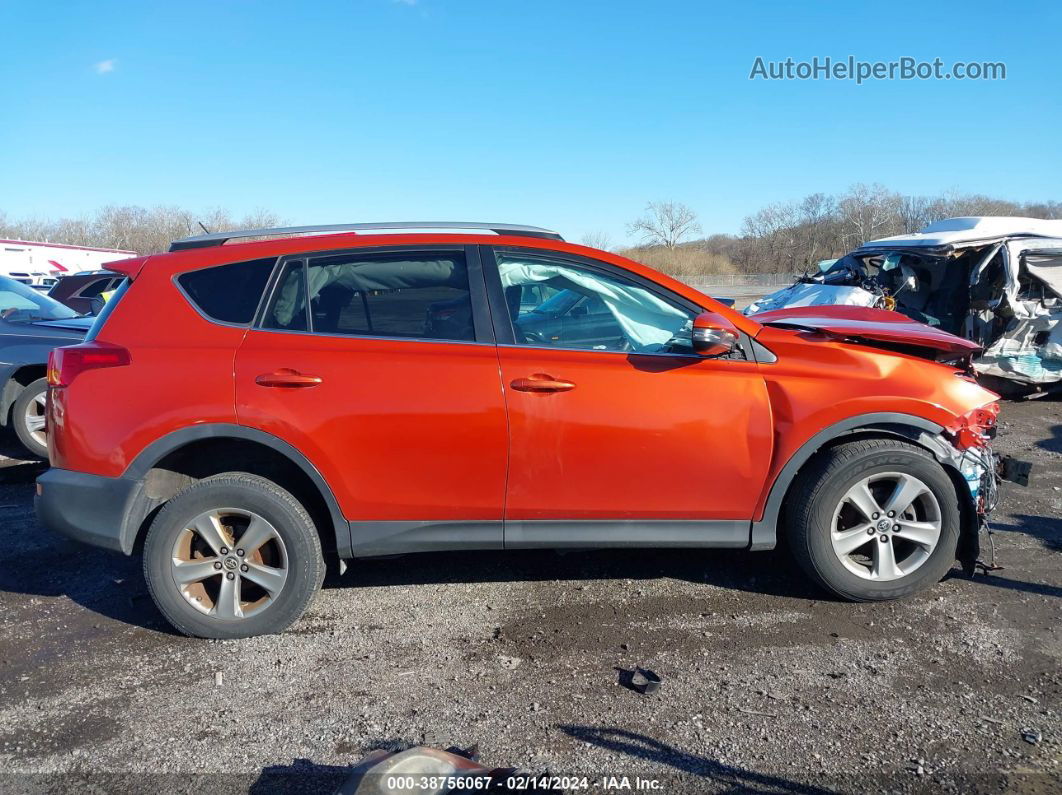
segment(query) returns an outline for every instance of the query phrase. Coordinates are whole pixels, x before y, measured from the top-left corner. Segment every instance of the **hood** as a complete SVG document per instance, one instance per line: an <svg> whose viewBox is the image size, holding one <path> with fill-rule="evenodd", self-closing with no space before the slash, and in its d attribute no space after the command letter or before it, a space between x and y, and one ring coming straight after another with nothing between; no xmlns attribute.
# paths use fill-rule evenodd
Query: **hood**
<svg viewBox="0 0 1062 795"><path fill-rule="evenodd" d="M806 306L780 309L757 313L753 319L764 325L812 330L839 339L859 340L901 347L927 348L945 354L966 356L975 354L981 350L980 346L973 342L918 322L900 313L888 310L846 306Z"/></svg>
<svg viewBox="0 0 1062 795"><path fill-rule="evenodd" d="M35 321L28 325L36 327L42 327L52 329L71 330L79 332L83 335L87 332L94 322L96 318L93 316L87 316L56 320L47 320Z"/></svg>

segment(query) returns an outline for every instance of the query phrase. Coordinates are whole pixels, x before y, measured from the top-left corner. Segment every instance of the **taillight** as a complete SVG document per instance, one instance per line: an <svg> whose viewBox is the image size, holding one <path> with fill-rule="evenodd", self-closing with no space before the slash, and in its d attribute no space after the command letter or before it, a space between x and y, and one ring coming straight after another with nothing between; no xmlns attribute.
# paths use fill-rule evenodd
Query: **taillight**
<svg viewBox="0 0 1062 795"><path fill-rule="evenodd" d="M1000 412L1000 404L996 401L974 409L959 417L957 421L948 428L954 436L956 445L960 450L965 450L986 445L995 433L997 419Z"/></svg>
<svg viewBox="0 0 1062 795"><path fill-rule="evenodd" d="M88 370L129 365L131 361L129 352L123 347L106 343L94 342L86 342L78 345L53 349L49 357L47 373L49 386L68 386L81 373Z"/></svg>

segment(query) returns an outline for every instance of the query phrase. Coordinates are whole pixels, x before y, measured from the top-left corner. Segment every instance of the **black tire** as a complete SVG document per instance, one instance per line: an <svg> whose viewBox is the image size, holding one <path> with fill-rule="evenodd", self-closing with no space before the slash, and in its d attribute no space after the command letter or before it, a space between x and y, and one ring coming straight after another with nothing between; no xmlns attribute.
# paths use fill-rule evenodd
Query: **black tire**
<svg viewBox="0 0 1062 795"><path fill-rule="evenodd" d="M186 635L205 638L240 638L281 632L301 616L311 603L323 581L325 569L319 537L313 522L302 504L288 492L267 479L244 473L225 473L199 481L185 489L166 503L153 520L147 534L143 557L144 572L149 591L158 608L175 628ZM172 566L174 547L192 520L204 513L222 509L251 512L271 524L282 542L286 567L286 578L283 585L264 607L251 615L227 619L208 614L192 606L177 584ZM215 583L227 574L218 573ZM235 550L228 550L230 558Z"/></svg>
<svg viewBox="0 0 1062 795"><path fill-rule="evenodd" d="M18 440L33 457L43 459L48 459L48 452L47 443L43 444L34 437L33 433L26 423L27 410L31 408L37 399L47 392L47 378L41 378L32 382L21 391L12 406L12 424Z"/></svg>
<svg viewBox="0 0 1062 795"><path fill-rule="evenodd" d="M953 565L960 533L961 519L954 485L940 464L925 449L897 440L877 438L841 444L818 455L800 472L789 493L785 510L785 527L790 547L798 563L814 581L837 596L850 601L880 601L900 598L924 589L938 582ZM831 539L835 512L847 492L864 478L887 471L916 476L935 497L940 511L940 536L928 558L908 574L892 580L878 581L862 578L848 569L834 551Z"/></svg>

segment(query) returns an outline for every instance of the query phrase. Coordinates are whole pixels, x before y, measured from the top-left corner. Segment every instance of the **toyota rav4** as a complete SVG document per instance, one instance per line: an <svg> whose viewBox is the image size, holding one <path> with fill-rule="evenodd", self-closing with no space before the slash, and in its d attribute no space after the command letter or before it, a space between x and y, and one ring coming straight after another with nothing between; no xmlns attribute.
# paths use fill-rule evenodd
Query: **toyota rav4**
<svg viewBox="0 0 1062 795"><path fill-rule="evenodd" d="M41 523L74 538L128 554L142 550L146 581L159 610L180 631L201 637L239 637L280 631L303 614L322 582L326 561L444 550L629 547L771 549L784 537L809 578L846 600L885 600L907 595L938 581L958 559L971 569L978 554L978 533L997 490L996 462L988 445L998 411L997 396L974 383L969 365L977 345L886 310L824 306L788 309L747 317L681 282L617 255L564 242L548 230L507 225L414 223L309 227L214 234L176 241L169 252L112 264L125 278L82 344L55 350L49 364L48 443L52 467L37 480Z"/></svg>

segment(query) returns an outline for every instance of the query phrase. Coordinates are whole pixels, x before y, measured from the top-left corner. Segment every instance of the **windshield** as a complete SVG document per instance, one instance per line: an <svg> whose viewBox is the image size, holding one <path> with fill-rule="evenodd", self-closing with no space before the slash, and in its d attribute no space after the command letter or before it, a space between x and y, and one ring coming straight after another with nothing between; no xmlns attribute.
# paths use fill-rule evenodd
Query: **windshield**
<svg viewBox="0 0 1062 795"><path fill-rule="evenodd" d="M0 276L0 319L10 322L23 323L44 320L61 320L79 317L78 313L49 297L26 285L6 277Z"/></svg>

